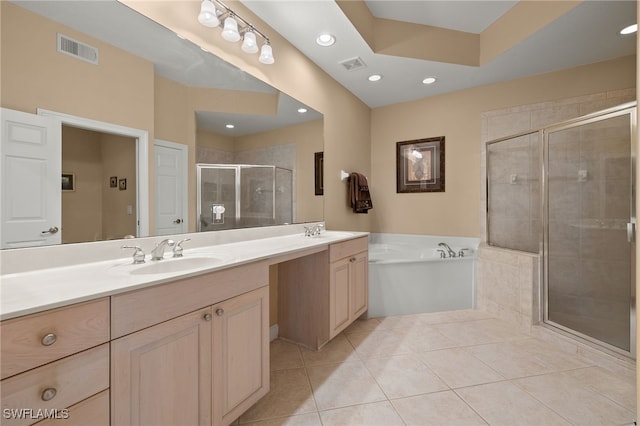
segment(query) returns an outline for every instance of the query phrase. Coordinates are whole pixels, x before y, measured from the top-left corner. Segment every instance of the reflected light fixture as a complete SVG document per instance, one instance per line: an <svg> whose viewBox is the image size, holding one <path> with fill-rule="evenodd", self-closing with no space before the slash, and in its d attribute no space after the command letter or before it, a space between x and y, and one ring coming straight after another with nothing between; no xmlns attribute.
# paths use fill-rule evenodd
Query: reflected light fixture
<svg viewBox="0 0 640 426"><path fill-rule="evenodd" d="M301 113L306 113L308 110L305 108L299 108L297 111L297 112L303 114Z"/></svg>
<svg viewBox="0 0 640 426"><path fill-rule="evenodd" d="M227 124L224 126L228 129L232 129L235 128L235 125L231 124Z"/></svg>
<svg viewBox="0 0 640 426"><path fill-rule="evenodd" d="M336 41L335 37L333 35L326 33L319 35L316 39L316 43L321 46L326 47L333 45Z"/></svg>
<svg viewBox="0 0 640 426"><path fill-rule="evenodd" d="M223 39L232 42L243 40L241 48L245 53L256 53L260 50L259 61L264 64L273 64L275 61L269 38L263 33L219 0L203 0L201 4L200 12L197 19L204 26L213 28L220 25L221 20L225 20L221 35ZM257 35L261 37L264 42L261 49L258 48Z"/></svg>
<svg viewBox="0 0 640 426"><path fill-rule="evenodd" d="M638 27L637 24L632 24L634 25L630 25L622 29L620 32L621 35L633 34L633 33L637 32Z"/></svg>
<svg viewBox="0 0 640 426"><path fill-rule="evenodd" d="M422 83L426 85L432 84L436 82L436 78L434 77L428 77L424 79L423 79Z"/></svg>
<svg viewBox="0 0 640 426"><path fill-rule="evenodd" d="M378 74L373 74L368 77L368 80L372 82L376 82L382 79L382 75Z"/></svg>

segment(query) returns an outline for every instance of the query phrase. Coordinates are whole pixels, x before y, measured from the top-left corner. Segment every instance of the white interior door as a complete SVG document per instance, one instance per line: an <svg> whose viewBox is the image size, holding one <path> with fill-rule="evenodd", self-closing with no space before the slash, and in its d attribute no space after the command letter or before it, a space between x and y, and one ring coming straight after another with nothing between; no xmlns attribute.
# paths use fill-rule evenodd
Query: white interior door
<svg viewBox="0 0 640 426"><path fill-rule="evenodd" d="M156 140L154 144L155 170L155 235L167 235L187 232L188 202L187 177L188 145Z"/></svg>
<svg viewBox="0 0 640 426"><path fill-rule="evenodd" d="M61 122L55 119L2 108L1 113L1 151L2 201L0 227L2 248L13 248L61 244Z"/></svg>

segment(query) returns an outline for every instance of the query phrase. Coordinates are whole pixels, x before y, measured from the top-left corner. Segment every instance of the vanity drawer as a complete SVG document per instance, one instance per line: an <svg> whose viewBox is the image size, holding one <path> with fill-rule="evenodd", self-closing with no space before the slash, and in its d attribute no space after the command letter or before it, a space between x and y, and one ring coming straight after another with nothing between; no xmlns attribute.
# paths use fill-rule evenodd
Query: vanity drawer
<svg viewBox="0 0 640 426"><path fill-rule="evenodd" d="M110 422L110 403L109 390L105 390L97 394L70 407L67 413L63 413L57 418L53 418L37 423L37 426L109 426Z"/></svg>
<svg viewBox="0 0 640 426"><path fill-rule="evenodd" d="M368 237L362 237L337 243L331 244L329 249L329 253L330 257L328 261L333 262L358 253L368 250Z"/></svg>
<svg viewBox="0 0 640 426"><path fill-rule="evenodd" d="M4 321L0 323L0 331L2 350L2 357L0 365L0 378L6 378L30 369L109 341L110 334L109 327L109 297L98 300L74 305Z"/></svg>
<svg viewBox="0 0 640 426"><path fill-rule="evenodd" d="M43 419L43 417L37 417L39 410L46 410L50 413L54 410L63 410L109 387L109 344L102 345L6 379L0 382L1 390L3 425L27 425Z"/></svg>

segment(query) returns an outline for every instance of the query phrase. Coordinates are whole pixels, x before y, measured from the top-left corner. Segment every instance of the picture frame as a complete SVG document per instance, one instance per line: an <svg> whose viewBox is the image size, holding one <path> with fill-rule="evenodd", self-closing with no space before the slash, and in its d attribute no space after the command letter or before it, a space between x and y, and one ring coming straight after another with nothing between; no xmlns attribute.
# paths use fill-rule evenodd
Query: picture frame
<svg viewBox="0 0 640 426"><path fill-rule="evenodd" d="M323 174L324 176L323 167L323 152L315 152L314 155L314 164L315 186L315 196L324 195L323 180Z"/></svg>
<svg viewBox="0 0 640 426"><path fill-rule="evenodd" d="M399 142L396 143L397 189L397 193L438 192L445 192L445 136L442 136Z"/></svg>
<svg viewBox="0 0 640 426"><path fill-rule="evenodd" d="M75 174L71 173L64 173L64 171L61 175L61 187L62 191L67 191L71 192L75 191Z"/></svg>

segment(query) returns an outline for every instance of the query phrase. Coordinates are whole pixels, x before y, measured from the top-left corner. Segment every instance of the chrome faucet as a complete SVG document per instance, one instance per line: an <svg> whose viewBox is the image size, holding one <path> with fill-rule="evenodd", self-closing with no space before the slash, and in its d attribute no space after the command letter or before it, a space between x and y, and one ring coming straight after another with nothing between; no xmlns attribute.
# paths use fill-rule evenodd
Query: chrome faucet
<svg viewBox="0 0 640 426"><path fill-rule="evenodd" d="M319 236L321 232L322 229L324 229L324 225L322 224L315 224L314 226L308 227L305 226L305 236L310 237L315 236Z"/></svg>
<svg viewBox="0 0 640 426"><path fill-rule="evenodd" d="M183 257L183 249L182 245L185 241L186 242L190 241L189 237L179 241L173 245L173 257Z"/></svg>
<svg viewBox="0 0 640 426"><path fill-rule="evenodd" d="M164 257L164 251L167 246L172 248L175 244L173 240L169 239L165 239L158 243L152 251L151 254L151 260L155 261L162 260Z"/></svg>
<svg viewBox="0 0 640 426"><path fill-rule="evenodd" d="M449 256L450 257L456 257L456 255L455 251L451 249L451 247L447 244L443 242L442 242L437 245L443 247L446 249Z"/></svg>

